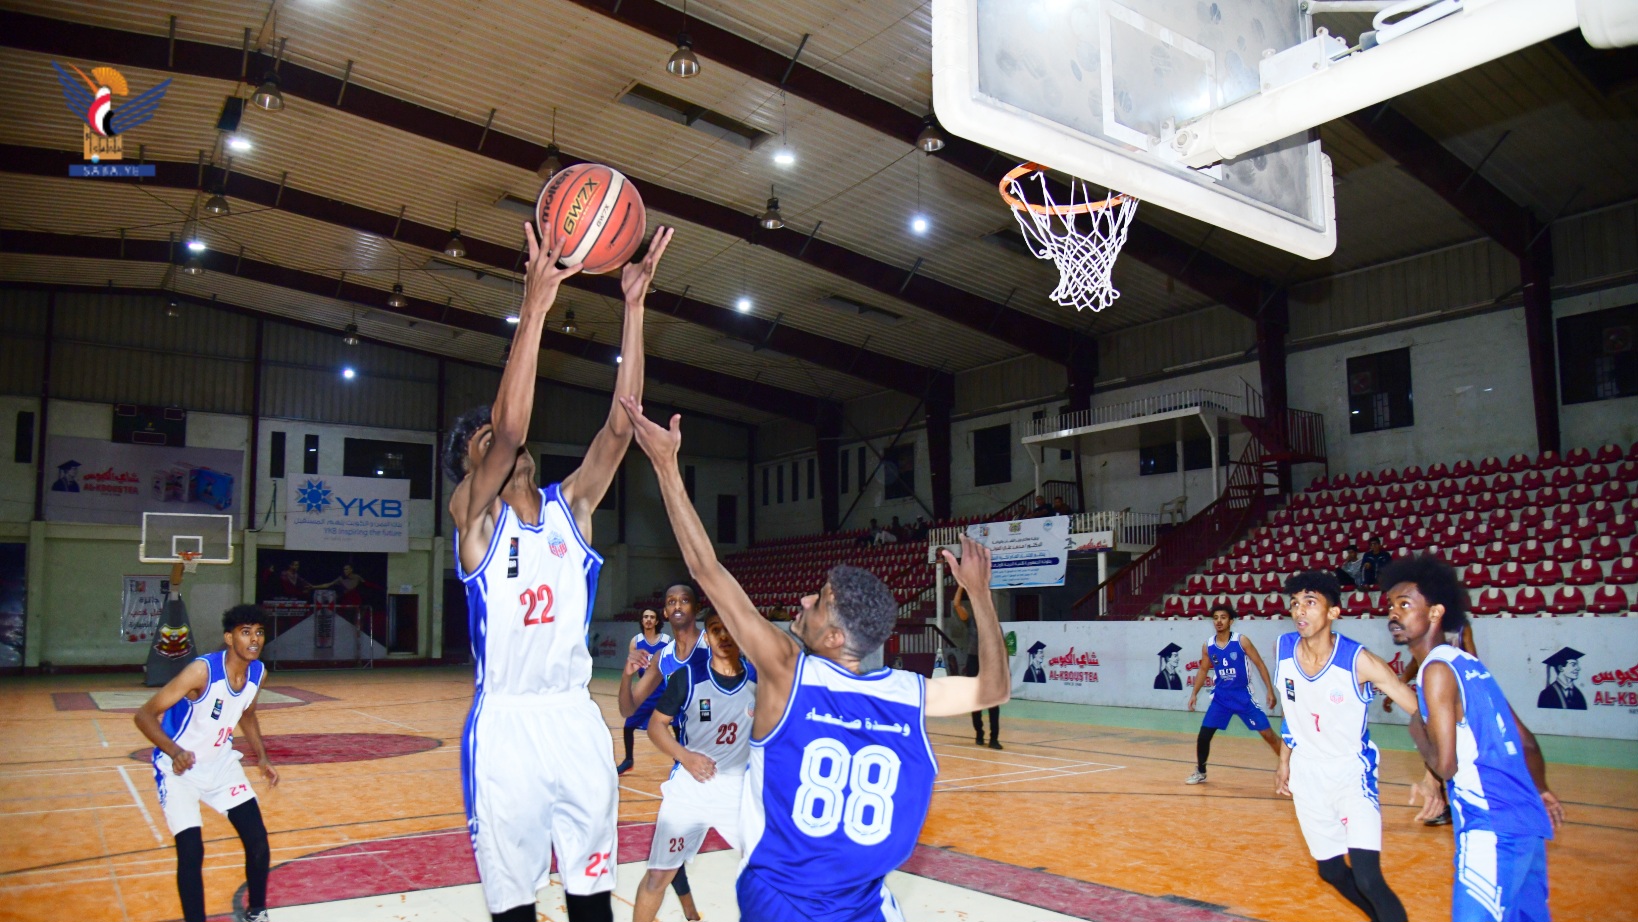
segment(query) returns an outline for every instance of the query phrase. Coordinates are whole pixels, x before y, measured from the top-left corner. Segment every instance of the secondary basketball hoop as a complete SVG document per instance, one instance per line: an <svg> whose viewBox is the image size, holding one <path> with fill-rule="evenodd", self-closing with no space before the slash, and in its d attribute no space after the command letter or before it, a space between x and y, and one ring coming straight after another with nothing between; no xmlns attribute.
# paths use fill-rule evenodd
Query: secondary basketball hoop
<svg viewBox="0 0 1638 922"><path fill-rule="evenodd" d="M1117 193L1101 200L1094 198L1085 182L1071 178L1068 203L1060 204L1053 199L1044 165L1025 162L1007 173L998 184L1002 200L1012 208L1028 247L1037 258L1053 260L1060 272L1060 283L1050 296L1059 305L1102 311L1121 295L1112 284L1112 270L1137 209L1137 198ZM1041 203L1031 201L1027 178L1036 180L1034 194Z"/></svg>

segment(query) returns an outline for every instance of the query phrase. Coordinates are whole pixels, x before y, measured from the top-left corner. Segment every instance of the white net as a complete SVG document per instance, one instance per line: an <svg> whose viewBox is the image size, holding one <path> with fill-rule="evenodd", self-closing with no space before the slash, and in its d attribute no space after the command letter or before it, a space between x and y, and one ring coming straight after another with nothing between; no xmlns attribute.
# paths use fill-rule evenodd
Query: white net
<svg viewBox="0 0 1638 922"><path fill-rule="evenodd" d="M1054 261L1060 272L1060 283L1050 296L1057 304L1101 312L1121 295L1112 284L1112 269L1136 212L1138 201L1133 196L1113 195L1106 201L1091 197L1086 183L1079 180L1071 180L1070 201L1061 205L1053 200L1044 170L1011 180L1010 193L1026 207L1012 206L1026 242L1035 257ZM1039 187L1035 197L1030 195L1023 185L1027 179ZM1027 207L1038 195L1043 207Z"/></svg>

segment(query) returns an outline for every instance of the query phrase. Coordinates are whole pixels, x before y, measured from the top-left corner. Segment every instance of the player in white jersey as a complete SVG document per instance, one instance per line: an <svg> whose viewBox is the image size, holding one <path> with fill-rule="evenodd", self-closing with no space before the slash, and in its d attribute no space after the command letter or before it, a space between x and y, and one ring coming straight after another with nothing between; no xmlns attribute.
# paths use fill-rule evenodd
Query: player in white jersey
<svg viewBox="0 0 1638 922"><path fill-rule="evenodd" d="M696 855L712 827L734 848L740 848L740 812L756 693L755 671L749 669L720 616L709 610L705 616L705 631L710 640L710 656L702 669L698 658L671 672L647 731L657 749L676 760L669 778L661 787L662 803L656 822L645 878L636 895L633 922L653 922L667 887L682 866Z"/></svg>
<svg viewBox="0 0 1638 922"><path fill-rule="evenodd" d="M630 443L631 424L617 403L587 449L581 465L560 483L539 487L534 460L525 446L533 405L542 329L561 282L579 269L558 267L561 248L548 252L525 223L530 258L517 331L494 405L466 412L454 425L442 456L446 475L456 484L448 507L456 527L457 571L466 586L477 686L462 744L462 776L469 830L487 906L495 921L535 922L536 892L547 884L555 850L570 920L612 920L618 796L610 736L600 710L587 691L592 666L586 638L602 558L592 548L592 515L610 485ZM643 382L643 301L672 231L660 227L644 256L621 271L625 301L622 354L615 381L615 396L640 396Z"/></svg>
<svg viewBox="0 0 1638 922"><path fill-rule="evenodd" d="M1275 793L1292 797L1303 836L1323 878L1375 922L1406 922L1405 909L1380 872L1381 816L1377 785L1378 753L1366 723L1374 685L1407 711L1415 707L1416 696L1380 658L1356 642L1331 630L1340 613L1340 586L1333 572L1316 570L1295 574L1285 585L1296 632L1282 635L1278 642L1277 685L1284 702L1283 745ZM1416 787L1430 801L1443 801L1436 782L1428 775Z"/></svg>
<svg viewBox="0 0 1638 922"><path fill-rule="evenodd" d="M884 879L912 853L930 803L937 767L926 727L927 716L954 716L1004 703L1010 694L1005 645L989 592L991 560L988 550L963 536L959 561L947 551L942 556L971 598L981 664L978 678L950 676L931 680L889 667L863 673L859 661L880 649L897 621L898 605L881 579L858 567L834 566L816 593L807 595L789 633L765 619L721 562L685 488L679 466L680 416L665 429L643 416L639 402L622 397L640 446L653 462L665 504L686 563L756 671L758 703L754 717L742 819L746 849L736 886L740 918L761 922L898 922L903 916Z"/></svg>
<svg viewBox="0 0 1638 922"><path fill-rule="evenodd" d="M266 887L270 863L268 837L255 795L240 765L241 755L232 746L234 727L241 729L256 754L263 777L271 785L278 784L278 773L268 759L253 703L266 671L258 659L265 639L262 610L255 605L238 605L223 613L224 649L193 660L136 712L135 725L155 746L152 758L161 806L175 842L177 858L177 884L185 922L202 922L206 919L202 873L204 854L199 803L203 802L227 816L242 841L246 858L247 904L242 918L249 922L267 922Z"/></svg>

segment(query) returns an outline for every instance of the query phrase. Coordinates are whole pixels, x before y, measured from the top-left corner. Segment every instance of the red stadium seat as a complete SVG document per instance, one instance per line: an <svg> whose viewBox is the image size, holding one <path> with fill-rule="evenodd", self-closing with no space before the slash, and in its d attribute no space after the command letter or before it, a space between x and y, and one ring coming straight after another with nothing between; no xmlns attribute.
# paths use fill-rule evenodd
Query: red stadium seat
<svg viewBox="0 0 1638 922"><path fill-rule="evenodd" d="M1531 539L1532 532L1519 522L1514 521L1506 524L1500 532L1500 539L1515 546Z"/></svg>
<svg viewBox="0 0 1638 922"><path fill-rule="evenodd" d="M1584 505L1592 502L1595 498L1592 488L1584 483L1578 483L1565 490L1566 501L1571 504L1578 505ZM1622 497L1616 497L1617 502ZM1609 500L1609 497L1602 497Z"/></svg>
<svg viewBox="0 0 1638 922"><path fill-rule="evenodd" d="M1517 510L1533 504L1529 496L1522 490L1515 489L1509 491L1501 496L1500 503L1504 509Z"/></svg>
<svg viewBox="0 0 1638 922"><path fill-rule="evenodd" d="M1610 572L1605 581L1610 584L1621 585L1633 585L1638 584L1638 558L1628 555L1617 559L1612 565Z"/></svg>
<svg viewBox="0 0 1638 922"><path fill-rule="evenodd" d="M1583 517L1597 523L1608 523L1616 514L1616 502L1604 500L1597 500L1588 505Z"/></svg>
<svg viewBox="0 0 1638 922"><path fill-rule="evenodd" d="M1591 451L1584 447L1578 447L1567 452L1564 456L1563 463L1573 466L1583 466L1593 463L1593 456Z"/></svg>
<svg viewBox="0 0 1638 922"><path fill-rule="evenodd" d="M1535 565L1527 580L1527 584L1535 586L1551 586L1564 582L1565 573L1557 562L1548 560Z"/></svg>
<svg viewBox="0 0 1638 922"><path fill-rule="evenodd" d="M1614 478L1623 482L1630 483L1638 481L1638 461L1629 460L1620 462L1614 473Z"/></svg>
<svg viewBox="0 0 1638 922"><path fill-rule="evenodd" d="M1438 542L1435 533L1425 528L1417 528L1402 539L1402 544L1406 547L1418 552L1424 551Z"/></svg>
<svg viewBox="0 0 1638 922"><path fill-rule="evenodd" d="M1330 477L1326 475L1321 475L1310 482L1307 489L1311 491L1329 490L1332 486L1332 481Z"/></svg>
<svg viewBox="0 0 1638 922"><path fill-rule="evenodd" d="M1400 472L1400 482L1408 484L1426 480L1427 476L1420 466L1411 465Z"/></svg>
<svg viewBox="0 0 1638 922"><path fill-rule="evenodd" d="M1620 461L1622 457L1622 453L1620 447L1612 442L1599 447L1594 456L1594 461L1598 463L1614 463Z"/></svg>
<svg viewBox="0 0 1638 922"><path fill-rule="evenodd" d="M1588 558L1581 558L1564 573L1564 582L1571 585L1592 585L1601 583L1603 579L1603 569L1595 560Z"/></svg>
<svg viewBox="0 0 1638 922"><path fill-rule="evenodd" d="M1612 479L1608 469L1604 465L1596 464L1587 466L1580 471L1580 475L1582 482L1595 485L1603 484Z"/></svg>
<svg viewBox="0 0 1638 922"><path fill-rule="evenodd" d="M1631 489L1627 483L1620 481L1609 481L1602 484L1595 495L1600 500L1614 503L1628 498L1631 494Z"/></svg>
<svg viewBox="0 0 1638 922"><path fill-rule="evenodd" d="M1202 575L1192 575L1187 578L1185 585L1185 593L1192 595L1196 595L1203 594L1209 591L1207 577Z"/></svg>
<svg viewBox="0 0 1638 922"><path fill-rule="evenodd" d="M1549 450L1540 453L1533 461L1533 466L1540 470L1546 470L1565 466L1564 458L1556 451Z"/></svg>
<svg viewBox="0 0 1638 922"><path fill-rule="evenodd" d="M1479 552L1478 561L1493 566L1504 564L1510 557L1510 552L1508 547L1504 542L1495 541L1484 545Z"/></svg>
<svg viewBox="0 0 1638 922"><path fill-rule="evenodd" d="M1489 483L1489 490L1498 493L1504 493L1518 488L1518 481L1511 473L1501 473L1494 476Z"/></svg>
<svg viewBox="0 0 1638 922"><path fill-rule="evenodd" d="M1475 594L1471 601L1470 610L1472 614L1486 616L1497 615L1507 608L1508 601L1504 593L1498 589L1490 588Z"/></svg>
<svg viewBox="0 0 1638 922"><path fill-rule="evenodd" d="M1528 570L1519 560L1510 560L1495 568L1495 576L1490 580L1490 584L1502 588L1511 588L1522 584L1528 576Z"/></svg>
<svg viewBox="0 0 1638 922"><path fill-rule="evenodd" d="M1500 539L1499 532L1486 521L1482 521L1479 525L1469 531L1468 540L1475 545L1487 545Z"/></svg>
<svg viewBox="0 0 1638 922"><path fill-rule="evenodd" d="M1514 513L1505 509L1499 509L1491 511L1485 518L1485 523L1498 532L1504 529L1513 522L1513 517Z"/></svg>
<svg viewBox="0 0 1638 922"><path fill-rule="evenodd" d="M1501 472L1503 468L1501 460L1493 456L1484 458L1475 468L1470 462L1459 462L1452 471L1457 477L1475 475L1488 477ZM1467 471L1463 473L1463 465L1467 465Z"/></svg>
<svg viewBox="0 0 1638 922"><path fill-rule="evenodd" d="M1488 512L1501 507L1500 499L1493 493L1486 492L1468 496L1468 506L1470 510L1477 512Z"/></svg>
<svg viewBox="0 0 1638 922"><path fill-rule="evenodd" d="M1563 503L1563 493L1559 487L1550 486L1537 490L1533 496L1532 505L1539 507L1551 507Z"/></svg>
<svg viewBox="0 0 1638 922"><path fill-rule="evenodd" d="M1547 606L1547 599L1539 588L1531 586L1517 590L1507 609L1516 615L1535 615L1543 613Z"/></svg>
<svg viewBox="0 0 1638 922"><path fill-rule="evenodd" d="M1168 595L1165 600L1162 611L1162 615L1166 617L1181 617L1185 616L1185 605L1182 597L1175 595Z"/></svg>
<svg viewBox="0 0 1638 922"><path fill-rule="evenodd" d="M1478 552L1470 543L1461 543L1450 549L1446 556L1447 562L1454 566L1463 567L1470 565L1478 561Z"/></svg>
<svg viewBox="0 0 1638 922"><path fill-rule="evenodd" d="M1561 586L1557 591L1553 593L1549 602L1548 609L1552 614L1560 616L1581 614L1586 608L1587 602L1582 589L1572 586Z"/></svg>
<svg viewBox="0 0 1638 922"><path fill-rule="evenodd" d="M1307 508L1311 508L1313 504L1314 495L1306 492L1299 492L1292 496L1287 508L1292 509Z"/></svg>
<svg viewBox="0 0 1638 922"><path fill-rule="evenodd" d="M1464 531L1470 531L1479 527L1484 522L1477 513L1472 511L1468 511L1462 513L1454 518L1452 522L1453 526Z"/></svg>
<svg viewBox="0 0 1638 922"><path fill-rule="evenodd" d="M1531 528L1539 527L1547 518L1545 511L1539 507L1530 507L1518 512L1516 519L1521 525Z"/></svg>
<svg viewBox="0 0 1638 922"><path fill-rule="evenodd" d="M1638 531L1638 520L1629 515L1616 515L1602 525L1606 535L1616 538L1632 537Z"/></svg>
<svg viewBox="0 0 1638 922"><path fill-rule="evenodd" d="M1375 605L1373 594L1361 591L1354 591L1346 595L1343 600L1343 610L1346 615L1354 617L1365 617L1375 613Z"/></svg>
<svg viewBox="0 0 1638 922"><path fill-rule="evenodd" d="M1388 469L1377 472L1376 477L1377 484L1383 486L1400 483L1402 479L1401 472L1397 469Z"/></svg>
<svg viewBox="0 0 1638 922"><path fill-rule="evenodd" d="M1551 559L1562 563L1571 562L1583 555L1579 540L1566 536L1555 541L1547 546L1547 556Z"/></svg>
<svg viewBox="0 0 1638 922"><path fill-rule="evenodd" d="M1520 473L1534 466L1536 461L1523 453L1512 455L1501 467L1500 471L1511 473Z"/></svg>
<svg viewBox="0 0 1638 922"><path fill-rule="evenodd" d="M1574 469L1564 468L1560 468L1553 471L1548 479L1549 485L1557 487L1569 487L1580 481Z"/></svg>
<svg viewBox="0 0 1638 922"><path fill-rule="evenodd" d="M1186 613L1188 617L1205 617L1209 612L1211 604L1207 596L1201 595L1189 596L1186 605Z"/></svg>
<svg viewBox="0 0 1638 922"><path fill-rule="evenodd" d="M1411 484L1407 492L1407 497L1412 501L1418 501L1425 500L1433 495L1433 488L1425 481L1418 481Z"/></svg>
<svg viewBox="0 0 1638 922"><path fill-rule="evenodd" d="M1373 485L1364 487L1359 493L1359 501L1364 504L1377 504L1383 501L1383 493L1377 486Z"/></svg>
<svg viewBox="0 0 1638 922"><path fill-rule="evenodd" d="M1473 563L1462 570L1462 580L1469 589L1478 589L1492 584L1492 579L1489 567L1483 564Z"/></svg>
<svg viewBox="0 0 1638 922"><path fill-rule="evenodd" d="M1517 543L1511 557L1511 562L1526 564L1539 562L1546 557L1546 550L1540 541L1535 539L1528 539Z"/></svg>
<svg viewBox="0 0 1638 922"><path fill-rule="evenodd" d="M1546 485L1546 478L1541 472L1532 470L1524 473L1521 477L1519 483L1520 488L1529 491L1538 490Z"/></svg>
<svg viewBox="0 0 1638 922"><path fill-rule="evenodd" d="M1600 530L1599 524L1586 517L1581 517L1572 523L1568 523L1566 529L1568 536L1580 541L1591 540L1599 534Z"/></svg>
<svg viewBox="0 0 1638 922"><path fill-rule="evenodd" d="M1452 476L1451 470L1448 466L1441 462L1430 465L1424 473L1424 478L1430 481L1446 479Z"/></svg>
<svg viewBox="0 0 1638 922"><path fill-rule="evenodd" d="M1350 488L1355 484L1348 474L1344 473L1339 473L1331 478L1330 485L1330 489L1335 490Z"/></svg>
<svg viewBox="0 0 1638 922"><path fill-rule="evenodd" d="M1394 503L1405 500L1408 496L1408 492L1403 485L1395 483L1388 486L1383 490L1383 498L1385 502Z"/></svg>
<svg viewBox="0 0 1638 922"><path fill-rule="evenodd" d="M1365 471L1355 474L1353 482L1356 487L1363 487L1375 485L1377 482L1374 472L1368 471Z"/></svg>
<svg viewBox="0 0 1638 922"><path fill-rule="evenodd" d="M1621 555L1621 545L1617 538L1608 534L1595 537L1591 540L1586 559L1592 561L1608 561L1618 559Z"/></svg>
<svg viewBox="0 0 1638 922"><path fill-rule="evenodd" d="M1571 502L1556 505L1549 510L1549 517L1562 525L1567 525L1580 517L1579 511L1575 503Z"/></svg>
<svg viewBox="0 0 1638 922"><path fill-rule="evenodd" d="M1289 604L1285 596L1276 590L1263 596L1260 609L1263 616L1274 618L1281 618L1289 612Z"/></svg>
<svg viewBox="0 0 1638 922"><path fill-rule="evenodd" d="M1459 513L1469 511L1470 507L1469 496L1459 492L1444 498L1443 508L1450 513Z"/></svg>
<svg viewBox="0 0 1638 922"><path fill-rule="evenodd" d="M1630 602L1625 592L1618 586L1604 585L1595 591L1588 604L1588 610L1597 615L1613 615L1624 614L1630 610Z"/></svg>

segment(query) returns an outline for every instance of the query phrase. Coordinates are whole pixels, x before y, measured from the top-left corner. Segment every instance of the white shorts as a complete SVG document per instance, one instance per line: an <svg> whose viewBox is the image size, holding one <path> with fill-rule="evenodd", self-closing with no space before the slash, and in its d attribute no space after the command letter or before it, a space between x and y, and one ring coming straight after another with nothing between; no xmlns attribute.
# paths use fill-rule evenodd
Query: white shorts
<svg viewBox="0 0 1638 922"><path fill-rule="evenodd" d="M585 895L613 890L615 880L618 792L611 737L600 710L584 690L557 696L481 696L469 716L462 746L462 775L469 829L487 905L492 914L536 902L536 892L548 885L554 849L561 879L568 894Z"/></svg>
<svg viewBox="0 0 1638 922"><path fill-rule="evenodd" d="M1318 862L1344 854L1350 849L1381 851L1381 812L1377 793L1376 750L1372 743L1358 760L1321 761L1304 759L1294 750L1291 760L1289 785L1300 827L1312 857Z"/></svg>
<svg viewBox="0 0 1638 922"><path fill-rule="evenodd" d="M648 863L649 870L669 870L678 868L698 854L709 829L715 828L731 847L738 849L741 841L739 823L745 778L745 771L720 772L703 784L679 765L661 787L662 803L656 822Z"/></svg>
<svg viewBox="0 0 1638 922"><path fill-rule="evenodd" d="M168 826L173 836L187 829L202 826L200 806L203 802L224 815L232 808L256 798L239 762L243 756L233 749L222 756L208 761L198 762L181 775L174 774L172 759L161 752L153 761L159 800Z"/></svg>

